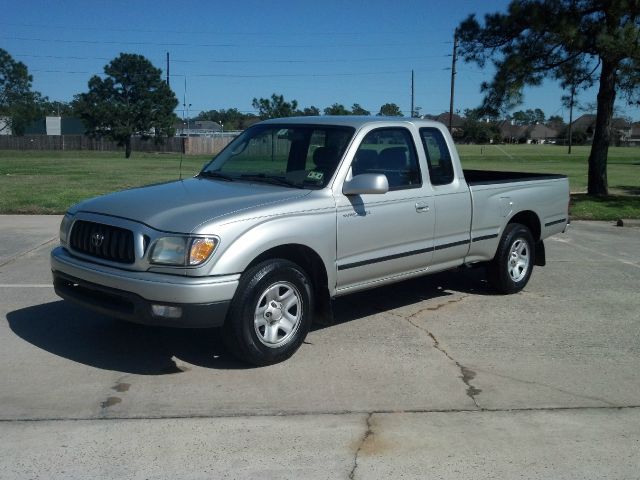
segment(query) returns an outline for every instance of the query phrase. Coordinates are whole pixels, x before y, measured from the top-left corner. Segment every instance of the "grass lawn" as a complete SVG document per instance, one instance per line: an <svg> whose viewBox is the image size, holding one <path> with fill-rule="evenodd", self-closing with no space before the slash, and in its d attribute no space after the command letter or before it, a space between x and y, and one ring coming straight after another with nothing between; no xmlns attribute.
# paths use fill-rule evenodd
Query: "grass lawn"
<svg viewBox="0 0 640 480"><path fill-rule="evenodd" d="M603 220L615 220L621 218L640 219L640 148L626 147L610 147L608 158L608 171L609 196L594 198L586 196L589 146L572 147L572 155L567 155L567 146L545 145L459 145L458 149L464 168L492 170L509 170L516 171L566 174L569 179L572 196L571 218L576 219Z"/></svg>
<svg viewBox="0 0 640 480"><path fill-rule="evenodd" d="M180 154L172 154L134 153L130 159L125 159L123 153L115 152L70 151L0 151L0 213L35 213L46 214L63 213L70 206L84 199L110 192L137 186L175 179L179 177ZM182 167L183 178L192 176L198 172L204 163L210 160L210 156L184 156Z"/></svg>
<svg viewBox="0 0 640 480"><path fill-rule="evenodd" d="M0 213L62 213L71 205L86 198L126 188L169 180L178 178L180 154L148 154L135 152L127 161L121 152L60 151L0 151ZM640 148L611 148L609 152L608 175L611 195L607 198L593 199L586 197L588 147L575 147L572 155L566 155L566 147L551 145L458 145L464 168L492 170L506 170L565 174L569 177L573 199L572 218L611 220L619 218L640 218ZM209 156L184 156L182 168L183 177L193 176L209 160Z"/></svg>

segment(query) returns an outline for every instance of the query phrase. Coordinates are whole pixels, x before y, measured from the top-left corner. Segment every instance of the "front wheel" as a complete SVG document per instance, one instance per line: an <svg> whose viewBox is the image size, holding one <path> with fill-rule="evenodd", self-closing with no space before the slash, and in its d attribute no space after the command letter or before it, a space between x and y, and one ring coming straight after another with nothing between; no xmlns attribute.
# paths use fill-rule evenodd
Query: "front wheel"
<svg viewBox="0 0 640 480"><path fill-rule="evenodd" d="M306 273L295 264L286 260L276 259L261 263L243 273L224 326L224 336L226 345L236 357L250 364L261 366L280 362L292 356L302 343L308 332L311 322L312 303L311 286Z"/></svg>
<svg viewBox="0 0 640 480"><path fill-rule="evenodd" d="M535 245L530 230L524 225L514 223L507 225L500 241L494 258L489 265L489 280L492 287L501 293L506 294L516 293L524 288L530 279L535 259Z"/></svg>

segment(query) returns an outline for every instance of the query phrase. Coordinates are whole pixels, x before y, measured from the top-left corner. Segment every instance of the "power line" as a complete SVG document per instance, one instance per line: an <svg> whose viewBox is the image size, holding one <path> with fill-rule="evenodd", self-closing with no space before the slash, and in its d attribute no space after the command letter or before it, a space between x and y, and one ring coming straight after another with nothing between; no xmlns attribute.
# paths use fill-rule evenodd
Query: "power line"
<svg viewBox="0 0 640 480"><path fill-rule="evenodd" d="M220 73L188 74L170 74L170 77L208 77L231 78L285 78L289 77L293 78L322 77L339 77L348 76L379 75L406 74L405 70L400 71L384 71L362 72L347 72L300 74L228 74ZM31 72L44 73L82 74L91 75L106 76L105 72L73 71L49 69L32 69ZM132 74L135 75L157 75L156 74Z"/></svg>
<svg viewBox="0 0 640 480"><path fill-rule="evenodd" d="M98 40L76 39L72 40L64 39L53 39L26 37L6 36L1 36L0 39L7 39L11 40L63 43L69 44L116 45L141 45L165 47L192 47L225 48L250 47L255 48L288 48L339 47L396 47L413 46L416 42L408 43L383 43L375 44L367 42L365 43L341 44L301 44L297 43L293 44L233 43L218 43L212 44L159 42L137 41L118 41Z"/></svg>
<svg viewBox="0 0 640 480"><path fill-rule="evenodd" d="M431 55L427 56L386 57L374 57L350 59L315 59L311 60L307 59L233 59L202 59L198 60L192 59L172 59L171 63L210 63L233 64L254 64L265 63L272 64L276 63L289 64L339 63L347 63L377 61L402 60L417 60L435 58L444 58L444 55ZM13 57L34 58L63 59L76 60L111 60L114 58L102 57L78 56L44 55L29 54L14 54Z"/></svg>
<svg viewBox="0 0 640 480"><path fill-rule="evenodd" d="M266 31L258 32L254 31L246 32L237 31L233 32L215 30L181 30L114 28L106 28L102 26L96 27L84 27L75 25L26 24L7 22L0 22L0 25L31 28L46 29L62 29L67 31L71 30L90 31L109 31L123 33L123 32L146 33L179 34L185 34L192 35L196 34L221 35L260 36L271 36L282 35L282 32L270 32ZM298 36L334 36L338 35L351 36L408 34L413 35L423 33L423 30L407 31L408 30L388 31L369 31L323 31L285 32L289 35Z"/></svg>

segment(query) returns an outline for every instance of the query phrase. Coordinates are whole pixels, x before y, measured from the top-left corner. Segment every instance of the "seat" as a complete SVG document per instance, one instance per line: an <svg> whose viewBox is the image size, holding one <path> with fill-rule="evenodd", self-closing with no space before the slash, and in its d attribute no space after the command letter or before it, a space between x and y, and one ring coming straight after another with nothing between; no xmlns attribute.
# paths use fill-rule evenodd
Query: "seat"
<svg viewBox="0 0 640 480"><path fill-rule="evenodd" d="M378 164L387 177L390 188L407 186L416 183L414 178L415 173L408 164L407 151L407 147L390 147L380 152Z"/></svg>
<svg viewBox="0 0 640 480"><path fill-rule="evenodd" d="M391 147L381 151L379 155L379 167L388 170L392 170L399 171L406 170L408 166L407 163L407 147Z"/></svg>
<svg viewBox="0 0 640 480"><path fill-rule="evenodd" d="M378 169L378 152L374 150L365 149L357 150L352 167L352 174L353 176L366 173L372 173L372 170Z"/></svg>
<svg viewBox="0 0 640 480"><path fill-rule="evenodd" d="M315 170L323 173L328 176L333 174L338 163L337 149L334 147L325 147L317 147L313 154L313 162L315 166Z"/></svg>

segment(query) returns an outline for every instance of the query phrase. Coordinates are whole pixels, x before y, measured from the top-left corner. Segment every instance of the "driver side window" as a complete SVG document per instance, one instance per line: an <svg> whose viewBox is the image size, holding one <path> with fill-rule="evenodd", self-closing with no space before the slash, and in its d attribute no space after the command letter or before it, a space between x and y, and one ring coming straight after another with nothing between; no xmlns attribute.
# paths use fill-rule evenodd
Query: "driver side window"
<svg viewBox="0 0 640 480"><path fill-rule="evenodd" d="M356 153L352 165L352 175L354 176L365 173L380 173L386 175L389 185L389 190L395 190L420 187L422 183L414 142L409 131L404 128L382 128L371 131L366 135Z"/></svg>

